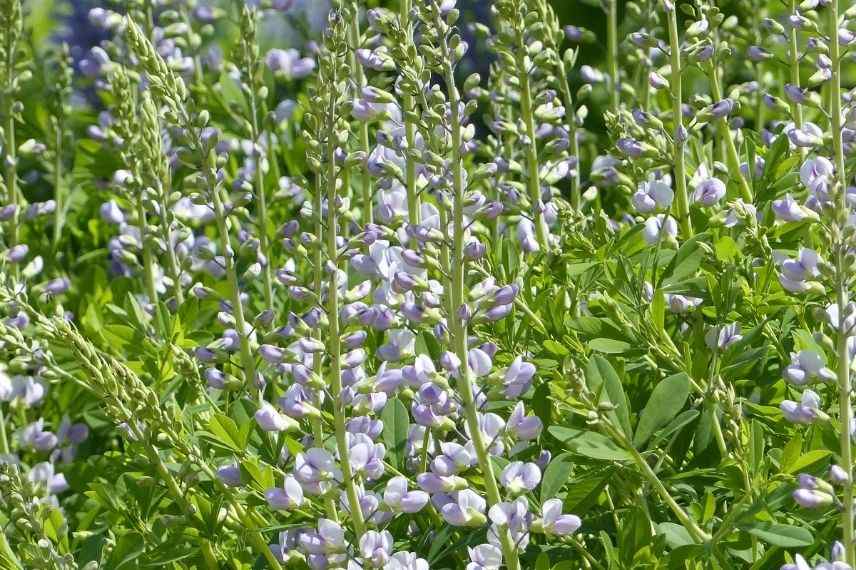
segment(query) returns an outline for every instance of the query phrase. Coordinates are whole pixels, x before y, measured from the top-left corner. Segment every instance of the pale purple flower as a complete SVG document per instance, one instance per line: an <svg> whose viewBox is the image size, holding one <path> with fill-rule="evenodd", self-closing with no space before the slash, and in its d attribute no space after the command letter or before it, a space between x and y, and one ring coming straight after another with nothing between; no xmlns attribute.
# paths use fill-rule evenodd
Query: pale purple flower
<svg viewBox="0 0 856 570"><path fill-rule="evenodd" d="M802 350L797 353L791 353L791 362L783 371L784 378L789 382L795 385L804 385L816 380L825 381L835 381L835 373L824 365L824 361L821 355L815 351L811 350Z"/></svg>
<svg viewBox="0 0 856 570"><path fill-rule="evenodd" d="M275 487L265 491L265 498L271 508L275 510L289 510L302 505L304 500L304 496L303 489L298 481L292 475L287 475L284 480L283 487Z"/></svg>
<svg viewBox="0 0 856 570"><path fill-rule="evenodd" d="M694 189L693 194L693 201L704 207L709 207L715 205L725 196L726 190L725 184L717 178L709 175L706 167L702 164L693 176L690 182Z"/></svg>
<svg viewBox="0 0 856 570"><path fill-rule="evenodd" d="M55 495L63 492L69 489L70 487L63 473L56 473L53 463L49 462L41 462L32 466L27 475L28 480L34 483L43 484L50 495Z"/></svg>
<svg viewBox="0 0 856 570"><path fill-rule="evenodd" d="M484 514L486 507L486 501L474 491L470 489L464 489L454 493L454 497L452 501L442 506L441 513L444 520L454 526L469 527L476 527L481 526L486 522L486 518Z"/></svg>
<svg viewBox="0 0 856 570"><path fill-rule="evenodd" d="M393 547L393 537L389 531L384 531L380 532L371 530L365 533L359 540L359 550L360 556L367 568L385 568L391 556Z"/></svg>
<svg viewBox="0 0 856 570"><path fill-rule="evenodd" d="M800 180L810 191L822 201L826 200L828 196L828 191L834 171L833 163L828 159L821 156L805 160L800 168Z"/></svg>
<svg viewBox="0 0 856 570"><path fill-rule="evenodd" d="M536 439L540 434L543 428L541 420L538 416L527 416L525 410L523 402L518 402L515 406L510 415L507 425L507 429L513 436L522 441L530 441Z"/></svg>
<svg viewBox="0 0 856 570"><path fill-rule="evenodd" d="M312 448L303 453L298 453L295 458L294 475L303 488L305 492L314 495L324 494L334 487L335 481L341 479L341 473L335 460L326 450L319 448Z"/></svg>
<svg viewBox="0 0 856 570"><path fill-rule="evenodd" d="M706 343L709 348L714 349L724 350L734 343L737 342L743 338L740 332L740 327L739 323L733 323L720 327L714 327L709 330L705 337Z"/></svg>
<svg viewBox="0 0 856 570"><path fill-rule="evenodd" d="M466 566L466 570L500 570L503 563L501 549L497 546L490 544L482 544L475 547L468 547L468 551L471 562Z"/></svg>
<svg viewBox="0 0 856 570"><path fill-rule="evenodd" d="M297 424L294 420L284 415L274 408L271 404L264 402L260 408L255 412L255 419L263 431L272 432L280 432L296 428Z"/></svg>
<svg viewBox="0 0 856 570"><path fill-rule="evenodd" d="M396 476L388 481L383 496L383 502L394 512L401 512L410 514L418 512L429 502L429 495L423 491L419 490L408 491L408 486L407 479L402 476Z"/></svg>
<svg viewBox="0 0 856 570"><path fill-rule="evenodd" d="M431 464L431 468L434 473L443 476L453 475L459 473L468 469L476 464L476 455L464 446L454 442L442 442L440 445L441 453L434 458Z"/></svg>
<svg viewBox="0 0 856 570"><path fill-rule="evenodd" d="M672 313L679 314L685 314L702 304L703 300L695 297L676 294L665 294L665 301L668 303L669 309Z"/></svg>
<svg viewBox="0 0 856 570"><path fill-rule="evenodd" d="M299 52L294 49L283 50L281 49L271 49L265 57L265 63L272 72L287 79L301 79L311 74L315 67L315 62L312 58L306 57L301 58Z"/></svg>
<svg viewBox="0 0 856 570"><path fill-rule="evenodd" d="M528 491L534 490L541 481L541 471L537 465L533 463L525 463L521 461L515 461L508 464L503 470L500 476L500 482L513 496Z"/></svg>
<svg viewBox="0 0 856 570"><path fill-rule="evenodd" d="M791 292L805 292L809 287L807 281L818 276L820 272L817 265L821 262L819 255L814 250L806 248L801 248L796 259L786 259L781 265L781 271L779 276L779 280L783 288Z"/></svg>
<svg viewBox="0 0 856 570"><path fill-rule="evenodd" d="M772 209L777 220L788 222L800 221L806 217L805 211L799 203L792 198L790 194L786 194L782 199L774 200L772 204Z"/></svg>
<svg viewBox="0 0 856 570"><path fill-rule="evenodd" d="M226 465L218 468L216 474L218 478L224 485L232 487L237 487L241 485L241 472L238 465L230 464L232 465Z"/></svg>
<svg viewBox="0 0 856 570"><path fill-rule="evenodd" d="M572 534L580 528L581 524L580 518L575 515L562 514L562 501L559 499L549 499L544 504L542 508L542 516L541 525L545 534L563 536Z"/></svg>
<svg viewBox="0 0 856 570"><path fill-rule="evenodd" d="M523 361L522 357L518 356L506 370L503 379L504 392L507 398L516 398L528 390L531 385L536 369L534 365Z"/></svg>
<svg viewBox="0 0 856 570"><path fill-rule="evenodd" d="M821 418L825 418L826 414L820 408L821 404L819 396L814 391L806 389L803 393L800 403L789 400L781 401L780 408L786 420L792 423L803 424L810 424Z"/></svg>
<svg viewBox="0 0 856 570"><path fill-rule="evenodd" d="M639 213L650 213L657 209L668 209L672 204L674 197L674 192L670 185L661 180L650 180L640 184L632 199L634 206Z"/></svg>
<svg viewBox="0 0 856 570"><path fill-rule="evenodd" d="M667 216L662 214L648 218L644 223L643 234L644 241L649 245L654 245L662 238L666 241L673 240L677 235L678 230L676 220L671 216Z"/></svg>
<svg viewBox="0 0 856 570"><path fill-rule="evenodd" d="M537 240L534 223L527 218L521 217L517 225L517 238L521 248L524 253L533 253L539 250L540 246Z"/></svg>

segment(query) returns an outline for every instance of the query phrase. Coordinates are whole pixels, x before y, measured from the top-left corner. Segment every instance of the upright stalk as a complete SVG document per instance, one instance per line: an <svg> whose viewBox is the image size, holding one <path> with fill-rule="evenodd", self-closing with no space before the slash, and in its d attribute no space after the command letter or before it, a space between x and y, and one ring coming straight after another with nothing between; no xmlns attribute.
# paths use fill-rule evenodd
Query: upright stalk
<svg viewBox="0 0 856 570"><path fill-rule="evenodd" d="M330 386L334 416L335 435L342 473L351 514L351 523L357 540L365 533L365 524L354 479L349 460L349 449L346 436L346 427L344 403L342 399L341 358L341 348L339 323L338 274L338 255L336 242L337 228L337 197L335 152L336 148L335 129L336 100L338 96L334 88L331 88L328 119L327 146L326 152L327 166L326 180L327 188L327 222L326 245L328 262L335 266L329 276L327 296L327 316L329 321L328 340L327 346L330 357Z"/></svg>
<svg viewBox="0 0 856 570"><path fill-rule="evenodd" d="M790 83L796 87L800 87L800 66L799 55L798 30L796 26L791 26L789 37L789 57ZM802 112L800 104L795 101L790 102L791 112L795 125L798 130L802 125ZM798 4L796 0L791 0L791 13L796 12Z"/></svg>
<svg viewBox="0 0 856 570"><path fill-rule="evenodd" d="M258 229L260 250L265 259L262 269L263 273L263 284L265 304L265 309L273 309L273 293L270 249L268 231L267 201L265 191L264 175L262 168L264 153L260 148L256 158L255 177L255 197L258 207ZM255 86L250 86L250 111L252 115L251 125L252 129L252 137L254 145L260 145L260 133L258 115L258 105ZM268 144L272 143L268 134Z"/></svg>
<svg viewBox="0 0 856 570"><path fill-rule="evenodd" d="M163 338L167 337L167 329L160 306L155 283L155 264L151 244L148 233L148 223L142 197L139 197L137 201L137 208L138 220L140 227L140 237L142 244L144 279L147 295L154 311L154 317L158 325L160 331Z"/></svg>
<svg viewBox="0 0 856 570"><path fill-rule="evenodd" d="M360 46L359 4L355 0L352 5L351 21L348 29L352 46L351 67L356 84L357 96L366 84L366 79L362 67L356 59L356 51ZM364 225L373 222L372 198L373 194L372 180L364 170L361 174L362 220ZM360 149L368 154L371 150L369 140L368 122L360 121L359 136Z"/></svg>
<svg viewBox="0 0 856 570"><path fill-rule="evenodd" d="M184 296L181 281L181 267L175 251L172 235L172 221L173 217L168 205L167 200L171 183L169 167L167 166L162 176L162 185L160 189L160 205L163 221L161 225L162 227L163 239L166 246L167 259L168 263L168 270L173 281L173 291L177 307L180 307L184 301Z"/></svg>
<svg viewBox="0 0 856 570"><path fill-rule="evenodd" d="M840 463L851 481L853 472L850 427L853 412L851 401L850 354L848 348L848 337L850 333L845 315L848 302L848 264L844 261L847 247L841 236L841 232L835 232L836 264L837 291L836 300L840 317L837 344L837 380L839 392ZM832 75L830 81L829 112L833 151L833 159L836 172L836 186L837 212L843 218L848 209L846 198L846 188L848 179L845 169L841 116L841 59L838 30L838 0L831 0L828 6L829 48ZM846 562L851 565L856 564L856 550L854 550L854 521L853 486L844 484L844 493L841 512L842 540L845 548Z"/></svg>
<svg viewBox="0 0 856 570"><path fill-rule="evenodd" d="M57 251L62 232L65 205L64 194L62 186L63 170L62 158L63 140L63 125L57 117L54 122L55 130L54 155L54 169L53 173L54 183L54 195L55 205L53 227L52 248L55 253Z"/></svg>
<svg viewBox="0 0 856 570"><path fill-rule="evenodd" d="M453 243L451 265L451 310L448 316L454 351L461 363L459 372L460 386L459 393L463 401L466 424L475 449L480 469L483 475L488 504L492 506L502 501L490 457L479 426L478 413L474 399L473 384L468 364L467 323L458 316L458 309L465 301L466 260L463 254L464 244L464 199L463 158L461 153L462 129L459 109L460 99L455 80L451 54L447 42L443 41L442 47L445 64L444 77L448 92L450 106L453 188ZM517 550L507 528L499 528L499 535L503 557L508 570L520 570L520 565Z"/></svg>
<svg viewBox="0 0 856 570"><path fill-rule="evenodd" d="M665 0L670 40L671 68L670 84L673 107L673 121L674 125L673 142L673 155L676 191L675 202L679 225L684 238L690 238L693 234L692 224L689 214L689 204L686 183L684 148L685 144L682 117L682 90L680 44L677 25L676 9L670 0Z"/></svg>
<svg viewBox="0 0 856 570"><path fill-rule="evenodd" d="M314 231L317 241L313 252L314 290L319 295L322 288L323 276L323 250L322 195L320 176L316 176L313 204ZM324 444L324 437L323 424L320 417L314 415L310 417L310 422L315 446L323 448ZM325 511L329 519L337 521L338 517L335 501L329 497L324 499ZM319 374L322 367L322 353L316 352L313 356L313 370ZM320 329L316 329L313 336L319 340L324 340ZM319 394L316 404L320 409L322 401Z"/></svg>
<svg viewBox="0 0 856 570"><path fill-rule="evenodd" d="M225 209L220 194L220 187L213 175L216 168L216 160L213 149L209 153L206 169L207 184L212 196L220 249L224 258L225 270L229 286L230 300L240 343L240 351L245 383L248 388L255 382L255 359L251 353L237 275L230 240Z"/></svg>
<svg viewBox="0 0 856 570"><path fill-rule="evenodd" d="M407 153L405 153L405 169L408 218L409 223L415 225L420 223L420 208L416 185L416 162L411 158L410 153L415 146L415 139L416 129L411 115L415 112L415 104L412 95L405 91L402 98L403 104L402 116L405 128L405 138L407 145ZM412 28L409 22L411 6L410 0L400 0L400 19L402 27L406 29L408 40L412 39Z"/></svg>
<svg viewBox="0 0 856 570"><path fill-rule="evenodd" d="M531 65L521 34L520 43L516 52L516 62L520 87L521 109L522 117L525 124L527 140L526 153L527 171L526 182L534 220L537 241L542 251L546 250L548 243L543 218L537 146L529 71ZM452 115L458 114L457 103L452 106Z"/></svg>
<svg viewBox="0 0 856 570"><path fill-rule="evenodd" d="M574 99L571 91L567 71L561 50L561 46L555 42L553 34L549 33L544 34L544 40L548 47L552 47L555 53L555 75L565 110L565 125L568 131L570 155L577 160L577 166L572 172L570 179L570 203L575 210L579 209L581 200L580 179L580 169L579 142L577 136L576 111ZM538 9L542 19L546 22L552 21L558 23L556 16L546 0L538 0Z"/></svg>
<svg viewBox="0 0 856 570"><path fill-rule="evenodd" d="M735 143L730 128L727 117L716 118L716 126L722 141L725 147L726 163L730 177L738 183L743 200L747 203L752 203L753 198L751 189L747 181L742 174L740 170L740 162ZM711 84L712 95L714 102L719 102L723 99L717 67L715 64L711 66L709 77ZM748 168L755 168L752 164Z"/></svg>
<svg viewBox="0 0 856 570"><path fill-rule="evenodd" d="M606 0L607 4L606 8L607 16L607 59L608 71L610 78L609 82L610 100L611 108L617 112L620 99L620 87L618 67L618 33L617 0Z"/></svg>

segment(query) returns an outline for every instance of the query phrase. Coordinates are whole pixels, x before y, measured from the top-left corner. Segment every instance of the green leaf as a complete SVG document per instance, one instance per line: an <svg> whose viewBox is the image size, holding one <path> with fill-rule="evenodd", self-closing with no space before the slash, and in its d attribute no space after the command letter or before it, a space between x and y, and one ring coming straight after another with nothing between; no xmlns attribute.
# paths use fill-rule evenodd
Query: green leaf
<svg viewBox="0 0 856 570"><path fill-rule="evenodd" d="M4 534L0 535L0 568L9 569L18 569L23 568L12 550L4 533Z"/></svg>
<svg viewBox="0 0 856 570"><path fill-rule="evenodd" d="M399 468L403 463L404 451L407 440L409 425L409 415L406 407L398 398L394 398L386 405L381 414L381 418L383 422L383 439L387 449L387 456L390 462L394 467Z"/></svg>
<svg viewBox="0 0 856 570"><path fill-rule="evenodd" d="M553 458L545 470L541 485L541 498L542 502L555 497L566 483L570 474L572 464L569 453L563 453Z"/></svg>
<svg viewBox="0 0 856 570"><path fill-rule="evenodd" d="M594 356L588 360L585 375L589 389L596 394L600 394L600 402L609 402L616 408L608 414L629 438L632 433L629 417L629 408L620 378L608 360L600 356Z"/></svg>
<svg viewBox="0 0 856 570"><path fill-rule="evenodd" d="M621 448L610 439L600 433L559 426L550 426L547 431L555 438L566 444L571 452L594 459L613 461L628 461L632 459L630 453Z"/></svg>
<svg viewBox="0 0 856 570"><path fill-rule="evenodd" d="M227 447L237 451L243 451L246 446L246 441L243 437L234 420L224 414L218 413L213 416L208 424L208 428L212 435L221 443Z"/></svg>
<svg viewBox="0 0 856 570"><path fill-rule="evenodd" d="M678 524L669 522L662 522L657 525L657 534L665 536L667 544L672 548L676 548L681 546L690 545L695 543L688 531L682 526Z"/></svg>
<svg viewBox="0 0 856 570"><path fill-rule="evenodd" d="M690 386L689 377L684 373L679 373L664 379L655 387L641 415L633 441L634 446L639 447L645 444L654 432L667 424L681 411L689 395Z"/></svg>
<svg viewBox="0 0 856 570"><path fill-rule="evenodd" d="M544 348L550 353L556 356L562 357L566 356L570 354L569 350L561 344L551 339L546 339L543 343Z"/></svg>
<svg viewBox="0 0 856 570"><path fill-rule="evenodd" d="M614 472L612 468L600 469L597 473L590 472L583 478L570 485L566 494L564 502L564 512L572 512L576 514L584 514L591 506L595 504L600 494L606 486Z"/></svg>
<svg viewBox="0 0 856 570"><path fill-rule="evenodd" d="M777 524L764 521L755 521L749 526L742 526L743 530L771 545L787 548L810 546L814 541L811 531L804 528L791 525Z"/></svg>
<svg viewBox="0 0 856 570"><path fill-rule="evenodd" d="M783 472L789 474L804 470L808 467L822 460L831 455L831 451L823 449L818 449L807 452L791 463L787 465L783 464Z"/></svg>
<svg viewBox="0 0 856 570"><path fill-rule="evenodd" d="M545 552L541 552L538 556L536 560L535 566L535 570L551 570L551 564L549 555Z"/></svg>
<svg viewBox="0 0 856 570"><path fill-rule="evenodd" d="M608 354L620 354L626 352L632 348L631 344L618 340L606 338L597 338L588 342L588 345L591 350Z"/></svg>

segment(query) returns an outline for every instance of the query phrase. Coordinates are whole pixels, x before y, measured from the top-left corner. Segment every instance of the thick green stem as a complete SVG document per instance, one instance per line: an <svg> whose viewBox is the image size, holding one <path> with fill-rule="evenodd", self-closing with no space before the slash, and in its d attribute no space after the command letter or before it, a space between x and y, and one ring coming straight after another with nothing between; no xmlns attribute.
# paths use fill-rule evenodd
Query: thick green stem
<svg viewBox="0 0 856 570"><path fill-rule="evenodd" d="M688 532L695 542L701 544L711 541L711 536L702 529L697 524L674 499L645 459L625 436L616 429L608 425L607 430L612 438L621 444L631 455L642 475L655 490Z"/></svg>
<svg viewBox="0 0 856 570"><path fill-rule="evenodd" d="M620 95L620 85L618 67L618 31L617 0L607 0L607 63L609 76L610 98L610 103L611 107L616 113L619 107Z"/></svg>
<svg viewBox="0 0 856 570"><path fill-rule="evenodd" d="M56 253L62 233L65 211L65 198L62 186L63 170L62 158L63 140L63 132L62 123L57 119L55 123L54 173L53 171L54 185L54 197L55 203L52 244L52 250Z"/></svg>
<svg viewBox="0 0 856 570"><path fill-rule="evenodd" d="M725 147L726 162L730 177L737 182L740 188L741 196L746 203L752 203L753 198L751 189L747 181L740 171L740 161L734 140L729 126L727 117L723 117L716 120L716 126ZM723 100L722 92L718 75L717 67L713 64L709 76L711 84L712 96L715 103ZM752 164L748 168L755 168Z"/></svg>
<svg viewBox="0 0 856 570"><path fill-rule="evenodd" d="M465 301L466 260L463 255L464 241L464 199L463 158L461 153L462 129L459 108L460 101L448 46L444 41L445 77L451 111L451 154L453 181L453 245L451 255L451 310L448 317L455 352L461 363L459 374L460 383L458 391L463 401L465 421L476 452L479 466L482 473L489 506L500 503L502 499L493 469L493 465L480 429L474 395L472 377L468 367L467 322L458 316L458 309ZM508 570L520 570L520 565L517 549L507 528L499 528L499 535L502 552Z"/></svg>
<svg viewBox="0 0 856 570"><path fill-rule="evenodd" d="M531 204L533 219L536 230L536 238L543 252L548 246L545 224L543 218L536 133L529 73L529 67L532 65L526 53L525 45L519 45L516 57L521 103L521 114L525 124L527 141L526 150L526 161L527 173L526 180L529 198Z"/></svg>
<svg viewBox="0 0 856 570"><path fill-rule="evenodd" d="M273 309L273 294L271 260L268 229L267 200L265 190L264 175L262 168L264 153L260 148L256 158L255 177L255 197L258 207L258 223L259 245L265 260L263 267L263 282L265 305L265 309ZM256 94L252 92L250 97L252 136L254 144L260 145L260 133L258 117L258 106ZM267 139L268 146L272 143L270 135Z"/></svg>
<svg viewBox="0 0 856 570"><path fill-rule="evenodd" d="M339 95L334 91L330 96L326 155L327 165L326 181L327 187L327 225L326 242L328 262L336 268L330 272L327 294L327 315L329 322L329 329L327 333L327 351L330 358L329 385L331 390L334 419L335 436L346 493L349 503L351 524L357 540L365 533L365 523L353 474L349 460L349 450L346 433L345 405L342 399L341 358L341 348L339 318L338 277L338 254L336 241L337 231L337 199L335 154L336 146L334 131L335 127L336 99Z"/></svg>
<svg viewBox="0 0 856 570"><path fill-rule="evenodd" d="M352 19L348 28L351 44L351 69L354 74L356 93L357 97L361 96L361 90L366 84L366 79L362 67L356 59L356 51L360 46L359 2L354 1L352 8ZM362 221L364 225L373 223L373 209L372 205L373 185L371 178L364 169L361 173ZM359 149L367 153L371 152L368 126L367 122L361 121L359 132Z"/></svg>
<svg viewBox="0 0 856 570"><path fill-rule="evenodd" d="M14 211L9 221L9 236L7 244L10 248L18 243L18 236L19 230L18 223L21 207L17 187L17 164L15 134L15 122L13 110L14 100L10 95L7 102L7 120L5 132L5 184L9 205L14 206ZM14 269L17 275L17 263Z"/></svg>
<svg viewBox="0 0 856 570"><path fill-rule="evenodd" d="M140 237L142 244L144 282L146 289L146 293L153 307L155 320L163 337L166 338L167 329L161 309L155 283L155 263L148 231L148 226L147 217L141 196L137 201L137 211L140 230Z"/></svg>
<svg viewBox="0 0 856 570"><path fill-rule="evenodd" d="M216 159L213 150L209 152L208 164L206 166L206 175L209 190L212 196L220 249L224 259L225 270L229 286L229 295L240 344L240 351L246 388L252 386L255 380L255 360L251 352L236 269L229 234L225 209L220 194L220 188L212 174L216 166Z"/></svg>
<svg viewBox="0 0 856 570"><path fill-rule="evenodd" d="M679 225L684 238L692 237L693 233L692 224L689 213L689 203L686 184L685 161L684 153L685 145L685 136L682 115L682 89L680 43L677 25L677 18L674 5L667 12L670 41L671 63L671 75L670 82L673 110L673 121L674 125L673 140L673 156L676 192L675 201Z"/></svg>
<svg viewBox="0 0 856 570"><path fill-rule="evenodd" d="M183 304L184 300L184 296L181 281L181 267L173 245L172 232L172 226L173 214L167 203L171 181L169 169L167 166L162 175L162 186L160 190L160 204L162 221L161 225L162 231L162 238L166 246L170 277L173 281L173 291L175 298L177 308Z"/></svg>
<svg viewBox="0 0 856 570"><path fill-rule="evenodd" d="M837 380L839 391L840 464L852 481L852 458L850 426L853 415L851 398L850 357L847 340L850 333L847 329L846 308L848 301L848 265L845 261L846 245L840 238L836 246L837 305L840 317L837 344ZM830 81L829 112L834 164L836 172L836 186L837 210L843 216L848 210L846 195L847 176L845 166L842 136L841 109L841 56L838 32L838 0L831 0L828 7L829 51L832 75ZM846 562L851 565L856 564L856 550L854 550L854 510L852 485L844 485L841 514L842 540L845 547Z"/></svg>
<svg viewBox="0 0 856 570"><path fill-rule="evenodd" d="M2 405L0 405L0 452L5 455L8 455L10 452L10 448L8 443L6 427L5 416L3 410Z"/></svg>
<svg viewBox="0 0 856 570"><path fill-rule="evenodd" d="M405 139L407 143L407 150L405 157L406 190L408 210L408 223L415 225L420 223L420 207L416 184L416 164L409 152L415 147L416 135L416 128L411 116L415 111L415 102L411 94L405 92L402 97L403 105L402 113L405 130ZM402 26L407 26L408 39L412 40L412 28L409 22L409 15L411 7L409 0L402 0L400 6L400 20Z"/></svg>
<svg viewBox="0 0 856 570"><path fill-rule="evenodd" d="M789 53L790 83L796 87L800 87L800 69L798 37L798 30L796 26L791 26L790 35ZM801 128L802 124L802 112L800 104L792 100L791 105L792 116L797 129ZM791 13L796 13L798 4L796 0L791 0Z"/></svg>

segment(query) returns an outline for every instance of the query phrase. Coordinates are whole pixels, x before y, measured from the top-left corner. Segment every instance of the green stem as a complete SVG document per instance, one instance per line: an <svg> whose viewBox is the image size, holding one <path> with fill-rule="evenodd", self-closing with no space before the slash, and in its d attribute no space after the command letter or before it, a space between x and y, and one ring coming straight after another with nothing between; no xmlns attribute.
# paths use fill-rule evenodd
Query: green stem
<svg viewBox="0 0 856 570"><path fill-rule="evenodd" d="M532 64L526 54L526 49L521 36L521 45L518 46L516 58L521 101L521 114L525 124L527 141L526 150L526 160L527 172L526 181L536 232L537 241L542 251L547 250L548 244L543 218L539 172L537 145L529 72L528 66Z"/></svg>
<svg viewBox="0 0 856 570"><path fill-rule="evenodd" d="M58 118L55 125L54 173L54 197L55 203L52 248L53 252L56 253L62 233L62 229L64 221L65 198L62 187L63 166L62 161L63 133L62 126Z"/></svg>
<svg viewBox="0 0 856 570"><path fill-rule="evenodd" d="M263 155L261 150L256 158L255 177L255 196L258 207L258 223L259 245L265 260L263 267L263 281L265 305L265 309L273 309L273 292L270 248L269 244L268 227L267 202L265 191L264 176L262 171ZM251 86L250 101L250 110L252 117L251 125L252 129L252 137L254 145L260 144L260 133L258 117L258 104L255 90ZM271 144L271 138L268 133L267 143Z"/></svg>
<svg viewBox="0 0 856 570"><path fill-rule="evenodd" d="M167 198L170 192L171 178L168 165L162 174L162 184L159 197L160 201L161 215L163 220L161 226L163 235L162 238L166 246L170 276L173 281L173 291L177 307L180 307L184 301L183 289L181 283L181 267L175 252L175 248L172 241L172 228L173 214L167 203Z"/></svg>
<svg viewBox="0 0 856 570"><path fill-rule="evenodd" d="M335 435L342 473L350 510L351 522L357 541L365 533L365 523L354 478L349 461L349 449L346 437L345 407L342 397L341 358L341 349L339 321L338 274L338 255L336 242L337 228L337 198L335 152L335 124L337 91L333 90L330 95L326 154L327 164L326 182L327 186L327 228L326 241L328 262L334 265L336 270L330 272L327 295L328 295L327 314L329 326L327 333L327 345L330 358L330 386L333 406Z"/></svg>
<svg viewBox="0 0 856 570"><path fill-rule="evenodd" d="M676 189L675 204L677 211L679 225L684 238L692 237L693 233L692 223L689 214L689 204L686 183L685 162L684 152L685 142L683 138L681 60L680 48L675 7L673 6L668 11L668 24L670 40L671 64L671 73L670 84L672 97L674 130L673 137L673 157Z"/></svg>
<svg viewBox="0 0 856 570"><path fill-rule="evenodd" d="M789 55L790 81L793 86L800 87L800 68L799 55L798 30L796 26L791 26L790 37ZM802 112L800 104L796 102L791 102L791 109L794 122L797 129L801 128L802 124ZM798 4L796 0L791 0L791 13L796 13Z"/></svg>
<svg viewBox="0 0 856 570"><path fill-rule="evenodd" d="M743 200L747 203L752 203L753 198L751 189L747 181L742 174L740 170L740 161L734 140L729 126L727 117L723 117L716 120L717 129L725 146L726 162L730 177L738 183ZM714 102L722 101L723 97L716 65L712 65L709 75L711 85L712 95ZM748 165L750 169L755 167L752 165Z"/></svg>
<svg viewBox="0 0 856 570"><path fill-rule="evenodd" d="M645 459L625 437L614 428L608 425L607 430L610 436L629 452L643 476L656 491L688 532L696 543L702 544L711 541L710 535L700 528L696 522L692 519L674 499Z"/></svg>
<svg viewBox="0 0 856 570"><path fill-rule="evenodd" d="M213 150L209 152L208 163L205 168L208 187L211 192L218 232L219 245L224 259L225 270L229 286L229 295L240 343L240 350L245 383L247 388L253 385L255 378L255 360L251 352L238 281L230 240L225 210L220 194L220 188L213 175L216 165L216 159Z"/></svg>
<svg viewBox="0 0 856 570"><path fill-rule="evenodd" d="M351 67L355 81L356 96L361 96L360 92L366 84L366 79L361 65L356 60L356 51L360 46L359 2L354 1L352 7L352 19L348 28L351 45ZM365 170L361 174L361 186L363 225L373 223L373 210L372 206L373 186L371 178ZM366 121L361 121L359 132L359 149L367 153L371 152L368 125Z"/></svg>
<svg viewBox="0 0 856 570"><path fill-rule="evenodd" d="M405 139L407 143L407 150L405 157L406 190L408 210L408 220L410 224L416 225L420 223L420 206L416 186L416 164L409 154L415 147L416 131L412 116L415 111L415 104L414 99L410 93L405 92L402 99L403 103L402 115L405 128ZM407 26L408 41L412 41L412 28L409 23L409 15L411 7L410 0L402 0L400 6L400 17L402 26ZM416 243L415 237L413 243L414 247Z"/></svg>
<svg viewBox="0 0 856 570"><path fill-rule="evenodd" d="M137 211L140 228L140 237L142 244L144 279L147 295L154 309L154 317L163 338L166 338L167 329L161 309L155 283L155 275L154 258L149 237L147 217L143 203L142 196L137 201Z"/></svg>
<svg viewBox="0 0 856 570"><path fill-rule="evenodd" d="M453 246L451 254L451 310L448 317L455 352L461 362L459 374L460 383L459 392L463 401L466 424L477 455L479 467L482 473L489 506L500 503L502 499L496 480L491 460L479 426L477 409L475 404L472 377L468 366L467 327L466 321L458 317L457 310L465 301L465 287L466 261L463 255L464 241L464 201L463 158L461 154L462 128L458 109L460 100L455 82L451 56L447 42L442 42L443 57L446 63L445 76L451 111L451 143L453 182ZM517 550L507 528L500 528L499 533L501 547L508 570L520 570L520 565Z"/></svg>
<svg viewBox="0 0 856 570"><path fill-rule="evenodd" d="M839 424L841 455L840 462L851 481L853 472L850 427L853 414L851 399L850 356L847 343L849 332L845 315L848 302L848 265L845 260L847 244L840 241L837 245L836 274L838 284L836 301L840 317L837 344L837 380L839 391ZM846 196L846 186L848 178L846 174L842 136L841 111L841 57L838 30L838 0L831 0L828 6L829 51L832 75L830 81L830 106L829 111L834 163L836 172L836 197L838 204L837 212L842 216L848 211ZM845 485L841 509L842 539L845 549L847 564L856 565L856 550L854 550L854 510L852 485Z"/></svg>
<svg viewBox="0 0 856 570"><path fill-rule="evenodd" d="M6 424L5 417L2 406L0 406L0 450L4 455L8 455L10 453L10 449L7 437Z"/></svg>
<svg viewBox="0 0 856 570"><path fill-rule="evenodd" d="M617 0L607 0L607 63L609 76L610 96L610 104L612 109L616 112L618 111L620 98L620 85L618 67L618 37Z"/></svg>

